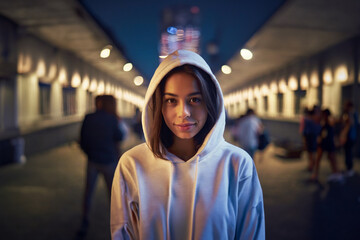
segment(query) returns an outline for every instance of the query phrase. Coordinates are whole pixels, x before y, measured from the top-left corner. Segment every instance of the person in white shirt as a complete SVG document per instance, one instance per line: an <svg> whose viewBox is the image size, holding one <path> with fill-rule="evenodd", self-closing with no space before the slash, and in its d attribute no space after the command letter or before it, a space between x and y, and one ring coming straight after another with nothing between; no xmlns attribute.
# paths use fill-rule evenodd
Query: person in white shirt
<svg viewBox="0 0 360 240"><path fill-rule="evenodd" d="M149 85L145 98L145 105L142 115L142 120L145 142L125 152L121 157L114 176L111 203L111 234L113 240L124 239L207 239L265 239L265 221L262 190L253 161L245 151L225 141L223 137L225 125L225 113L222 93L218 82L205 61L196 53L185 50L178 50L171 54L159 65Z"/></svg>
<svg viewBox="0 0 360 240"><path fill-rule="evenodd" d="M256 150L258 149L258 138L260 134L261 134L263 130L263 126L260 119L256 116L253 109L249 108L244 116L239 120L235 130L236 138L242 148L253 158Z"/></svg>

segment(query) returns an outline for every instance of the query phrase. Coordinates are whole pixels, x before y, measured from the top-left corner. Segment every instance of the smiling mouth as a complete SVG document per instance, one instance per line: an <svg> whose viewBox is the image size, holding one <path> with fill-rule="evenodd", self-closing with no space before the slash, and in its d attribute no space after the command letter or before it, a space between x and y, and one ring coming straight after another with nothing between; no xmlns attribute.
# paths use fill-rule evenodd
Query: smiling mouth
<svg viewBox="0 0 360 240"><path fill-rule="evenodd" d="M191 126L196 124L194 123L186 123L182 124L174 124L177 126L182 127L186 127Z"/></svg>
<svg viewBox="0 0 360 240"><path fill-rule="evenodd" d="M185 123L183 124L175 124L176 127L183 131L189 130L197 124L193 123Z"/></svg>

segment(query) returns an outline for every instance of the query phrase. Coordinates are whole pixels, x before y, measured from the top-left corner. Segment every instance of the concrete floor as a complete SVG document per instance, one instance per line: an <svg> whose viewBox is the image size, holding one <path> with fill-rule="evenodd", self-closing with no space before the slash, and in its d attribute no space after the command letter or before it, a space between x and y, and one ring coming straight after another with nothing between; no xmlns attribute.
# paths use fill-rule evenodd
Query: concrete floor
<svg viewBox="0 0 360 240"><path fill-rule="evenodd" d="M274 156L274 147L270 145L265 152L255 154L255 161L263 189L266 220L266 233L267 239L275 240L290 239L294 240L315 239L360 239L360 178L359 174L347 179L344 184L330 184L326 182L326 177L330 173L329 164L324 157L321 167L320 184L308 183L309 174L306 170L306 154L296 159L284 159ZM86 158L75 142L29 157L26 163L21 165L8 165L0 168L0 239L19 240L25 239L48 240L66 240L77 239L76 234L80 224L81 214L81 203L83 191ZM109 204L104 182L100 177L93 200L89 231L85 239L92 240L110 240L109 225ZM132 139L125 143L124 149L130 147L136 140ZM343 170L343 157L339 154L338 159L339 165ZM355 166L357 173L360 173L360 162L356 159Z"/></svg>

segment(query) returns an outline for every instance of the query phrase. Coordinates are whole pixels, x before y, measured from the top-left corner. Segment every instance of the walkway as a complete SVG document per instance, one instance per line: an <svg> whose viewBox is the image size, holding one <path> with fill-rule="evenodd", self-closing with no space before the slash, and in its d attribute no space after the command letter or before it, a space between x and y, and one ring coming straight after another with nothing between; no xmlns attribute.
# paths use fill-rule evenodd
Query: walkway
<svg viewBox="0 0 360 240"><path fill-rule="evenodd" d="M86 158L75 142L30 157L24 165L11 165L0 168L0 227L1 239L18 240L26 239L47 240L67 240L75 239L76 233L80 224L84 174ZM267 239L274 240L289 239L293 240L316 239L360 239L359 223L360 219L360 178L358 174L348 180L343 184L327 184L326 178L330 171L328 162L323 158L320 177L322 184L314 184L307 181L309 173L305 171L306 165L306 159L304 154L300 159L282 159L274 156L274 148L270 146L263 154L256 154L255 159L264 194ZM109 208L104 181L100 177L93 201L89 233L85 239L92 240L109 240ZM135 139L131 139L125 143L126 149L135 143ZM356 161L356 171L360 174L360 162ZM338 162L343 162L341 155Z"/></svg>

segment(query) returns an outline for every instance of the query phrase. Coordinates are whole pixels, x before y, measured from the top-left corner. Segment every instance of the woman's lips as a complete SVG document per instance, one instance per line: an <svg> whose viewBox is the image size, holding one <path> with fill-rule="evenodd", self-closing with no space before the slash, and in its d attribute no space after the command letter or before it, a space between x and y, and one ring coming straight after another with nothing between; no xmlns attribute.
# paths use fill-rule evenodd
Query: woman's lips
<svg viewBox="0 0 360 240"><path fill-rule="evenodd" d="M176 127L182 131L186 131L191 129L191 128L195 126L195 123L184 123L182 124L175 124Z"/></svg>

